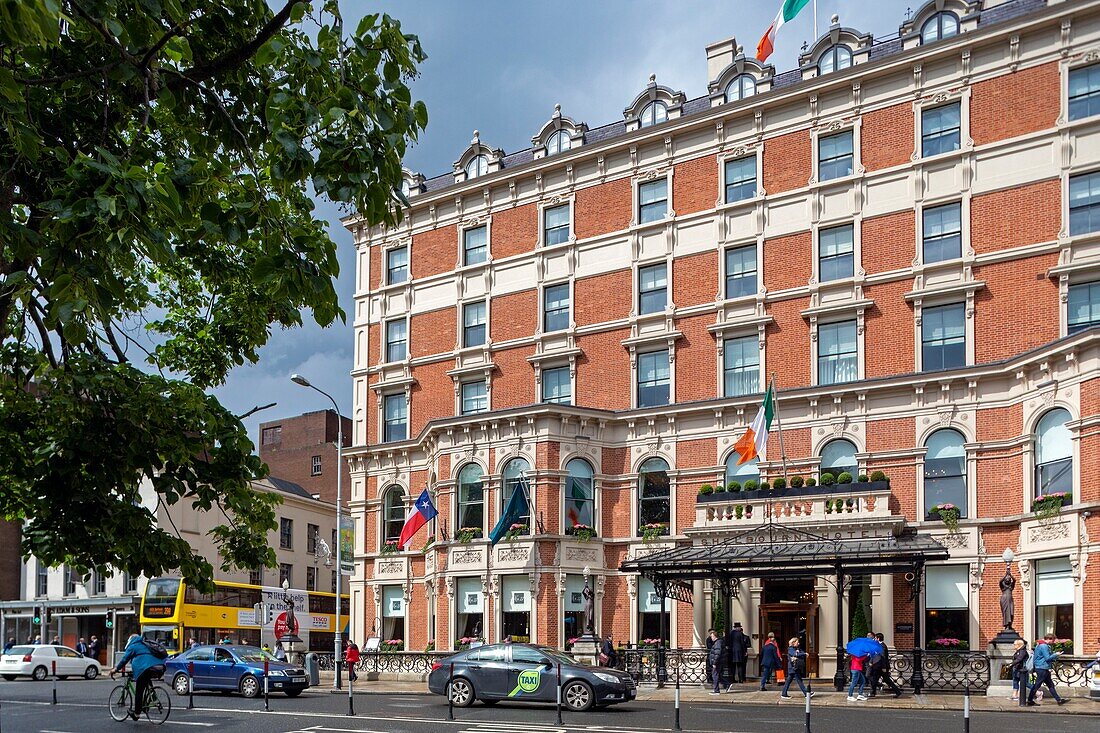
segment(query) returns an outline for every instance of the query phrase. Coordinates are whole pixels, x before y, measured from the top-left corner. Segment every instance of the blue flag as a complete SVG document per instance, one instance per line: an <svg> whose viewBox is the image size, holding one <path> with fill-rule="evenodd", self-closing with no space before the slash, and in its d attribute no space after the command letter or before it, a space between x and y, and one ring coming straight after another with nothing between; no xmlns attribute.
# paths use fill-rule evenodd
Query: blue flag
<svg viewBox="0 0 1100 733"><path fill-rule="evenodd" d="M529 508L526 496L526 487L524 482L518 482L514 488L510 499L498 522L490 533L489 538L492 545L497 544L509 530L512 525L528 514Z"/></svg>

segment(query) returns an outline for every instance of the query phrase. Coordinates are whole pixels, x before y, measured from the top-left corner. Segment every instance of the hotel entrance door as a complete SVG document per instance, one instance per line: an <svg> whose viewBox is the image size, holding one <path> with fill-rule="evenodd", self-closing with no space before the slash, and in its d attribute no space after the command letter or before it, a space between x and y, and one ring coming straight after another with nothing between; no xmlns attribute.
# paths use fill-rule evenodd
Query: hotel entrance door
<svg viewBox="0 0 1100 733"><path fill-rule="evenodd" d="M769 632L774 633L786 665L788 641L795 637L800 638L800 647L808 653L806 669L808 677L817 677L819 668L818 637L818 609L813 579L764 581L763 602L759 608L762 635L756 647L758 652Z"/></svg>

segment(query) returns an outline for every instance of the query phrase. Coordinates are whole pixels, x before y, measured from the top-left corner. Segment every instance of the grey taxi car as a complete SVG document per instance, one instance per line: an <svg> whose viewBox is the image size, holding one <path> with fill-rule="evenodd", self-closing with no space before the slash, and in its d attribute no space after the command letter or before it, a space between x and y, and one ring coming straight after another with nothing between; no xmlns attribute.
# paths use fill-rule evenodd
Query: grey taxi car
<svg viewBox="0 0 1100 733"><path fill-rule="evenodd" d="M633 700L638 692L632 677L624 672L614 669L585 665L563 652L547 647L525 644L494 644L461 651L434 664L428 678L428 687L432 693L449 696L456 707L465 707L477 700L489 705L502 701L542 703L555 703L558 669L560 664L563 707L578 712Z"/></svg>

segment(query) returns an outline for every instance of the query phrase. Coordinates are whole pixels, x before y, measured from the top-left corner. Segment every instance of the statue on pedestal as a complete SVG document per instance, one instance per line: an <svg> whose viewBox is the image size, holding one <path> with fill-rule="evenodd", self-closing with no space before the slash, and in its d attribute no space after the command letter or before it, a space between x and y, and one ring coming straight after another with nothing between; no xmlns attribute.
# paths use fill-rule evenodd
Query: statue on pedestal
<svg viewBox="0 0 1100 733"><path fill-rule="evenodd" d="M1011 566L1007 564L1005 576L1000 580L999 586L1001 591L1001 595L999 602L1002 615L1003 629L1007 631L1013 631L1014 615L1014 599L1013 595L1016 584L1016 580L1011 573Z"/></svg>
<svg viewBox="0 0 1100 733"><path fill-rule="evenodd" d="M593 593L587 581L582 592L584 606L585 622L585 636L591 637L595 636L594 621L594 612Z"/></svg>

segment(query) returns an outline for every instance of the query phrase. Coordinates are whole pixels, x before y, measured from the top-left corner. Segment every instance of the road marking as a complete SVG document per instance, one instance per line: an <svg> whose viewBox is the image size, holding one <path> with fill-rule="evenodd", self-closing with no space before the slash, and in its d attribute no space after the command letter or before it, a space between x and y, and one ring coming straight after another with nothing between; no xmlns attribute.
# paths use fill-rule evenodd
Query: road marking
<svg viewBox="0 0 1100 733"><path fill-rule="evenodd" d="M192 726L203 727L214 727L215 723L185 721L167 720L166 723L174 725Z"/></svg>

